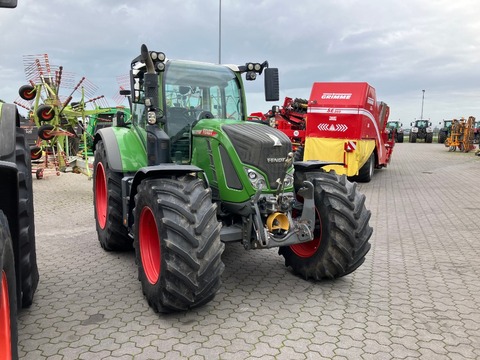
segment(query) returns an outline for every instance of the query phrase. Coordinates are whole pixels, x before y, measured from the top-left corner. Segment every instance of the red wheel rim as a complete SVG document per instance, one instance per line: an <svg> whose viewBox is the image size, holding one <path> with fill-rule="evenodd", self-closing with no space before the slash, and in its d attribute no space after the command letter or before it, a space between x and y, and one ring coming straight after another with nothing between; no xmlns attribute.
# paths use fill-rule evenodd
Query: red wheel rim
<svg viewBox="0 0 480 360"><path fill-rule="evenodd" d="M31 160L36 160L40 159L42 155L42 151L41 148L31 149Z"/></svg>
<svg viewBox="0 0 480 360"><path fill-rule="evenodd" d="M8 286L6 274L3 270L1 273L2 278L2 282L0 294L0 347L1 351L0 358L5 359L11 359L11 337L10 314L10 310Z"/></svg>
<svg viewBox="0 0 480 360"><path fill-rule="evenodd" d="M53 110L49 108L50 109L46 109L42 111L41 111L40 115L41 119L45 121L49 121L49 120L53 119L54 115Z"/></svg>
<svg viewBox="0 0 480 360"><path fill-rule="evenodd" d="M317 251L320 245L321 241L322 233L322 229L320 217L318 212L316 208L315 212L316 214L315 218L315 222L314 239L308 242L292 245L291 244L290 249L298 256L304 258L309 258L313 256Z"/></svg>
<svg viewBox="0 0 480 360"><path fill-rule="evenodd" d="M158 230L154 215L150 208L144 207L141 212L139 224L139 243L142 266L149 283L153 284L157 283L160 273L161 264L160 261L161 257L160 248L160 239L158 234Z"/></svg>
<svg viewBox="0 0 480 360"><path fill-rule="evenodd" d="M35 94L34 90L25 90L23 93L23 98L26 100L31 100L35 98Z"/></svg>
<svg viewBox="0 0 480 360"><path fill-rule="evenodd" d="M103 167L102 163L98 163L96 167L95 184L95 208L97 216L97 222L101 229L105 229L107 218L107 187L104 167Z"/></svg>
<svg viewBox="0 0 480 360"><path fill-rule="evenodd" d="M54 137L51 133L51 131L49 130L45 130L47 131L44 131L42 135L43 135L43 139L48 140L49 140Z"/></svg>

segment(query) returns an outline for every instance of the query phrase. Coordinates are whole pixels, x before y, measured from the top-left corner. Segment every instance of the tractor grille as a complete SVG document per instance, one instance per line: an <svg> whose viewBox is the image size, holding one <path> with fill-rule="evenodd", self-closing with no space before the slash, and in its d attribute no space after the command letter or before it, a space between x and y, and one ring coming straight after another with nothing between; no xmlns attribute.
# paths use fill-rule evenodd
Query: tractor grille
<svg viewBox="0 0 480 360"><path fill-rule="evenodd" d="M292 146L290 140L285 134L274 128L264 125L245 123L221 126L231 141L242 163L254 166L266 173L268 177L267 181L271 189L276 189L277 185L276 180L282 176L285 170L284 160L292 150Z"/></svg>

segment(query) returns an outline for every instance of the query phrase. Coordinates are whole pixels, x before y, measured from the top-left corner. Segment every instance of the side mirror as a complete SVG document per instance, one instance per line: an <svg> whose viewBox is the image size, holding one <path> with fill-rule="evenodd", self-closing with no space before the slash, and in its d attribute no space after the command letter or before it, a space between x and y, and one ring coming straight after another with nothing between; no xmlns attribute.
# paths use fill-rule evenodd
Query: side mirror
<svg viewBox="0 0 480 360"><path fill-rule="evenodd" d="M17 5L17 0L0 0L0 8L15 8Z"/></svg>
<svg viewBox="0 0 480 360"><path fill-rule="evenodd" d="M126 126L125 119L125 113L122 111L117 111L113 120L113 126L116 127L124 127Z"/></svg>
<svg viewBox="0 0 480 360"><path fill-rule="evenodd" d="M131 91L126 89L123 89L119 91L119 94L123 96L129 96L131 95Z"/></svg>
<svg viewBox="0 0 480 360"><path fill-rule="evenodd" d="M265 101L279 101L279 76L277 68L266 68L264 73L265 81Z"/></svg>

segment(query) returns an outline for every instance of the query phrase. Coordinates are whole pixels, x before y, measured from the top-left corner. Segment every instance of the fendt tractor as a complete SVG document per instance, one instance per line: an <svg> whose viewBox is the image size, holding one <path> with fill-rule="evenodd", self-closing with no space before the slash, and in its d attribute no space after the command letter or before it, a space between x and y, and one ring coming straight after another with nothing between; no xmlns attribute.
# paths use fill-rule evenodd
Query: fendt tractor
<svg viewBox="0 0 480 360"><path fill-rule="evenodd" d="M18 359L17 343L18 339L17 320L17 309L29 307L32 303L39 279L36 257L35 242L34 213L30 152L26 139L24 129L20 129L20 116L15 105L0 102L0 359ZM17 4L17 0L0 0L0 7L14 8Z"/></svg>
<svg viewBox="0 0 480 360"><path fill-rule="evenodd" d="M403 143L404 139L404 132L402 126L404 125L398 121L388 121L387 125L387 129L389 132L389 139L394 139L396 143Z"/></svg>
<svg viewBox="0 0 480 360"><path fill-rule="evenodd" d="M444 144L447 138L450 136L451 128L453 120L445 120L445 119L441 122L438 124L443 126L439 129L437 141L441 144Z"/></svg>
<svg viewBox="0 0 480 360"><path fill-rule="evenodd" d="M409 143L416 143L417 140L423 140L427 143L432 143L433 139L433 133L432 124L429 120L425 120L419 119L411 123L411 129L409 135Z"/></svg>
<svg viewBox="0 0 480 360"><path fill-rule="evenodd" d="M365 207L365 196L344 176L322 170L323 162L300 162L293 165L292 147L288 137L276 129L247 121L244 87L241 76L244 72L247 80L253 80L264 73L266 101L278 101L278 69L268 68L268 62L240 65L220 65L167 59L162 52L150 51L142 44L141 54L131 62L131 76L130 97L132 112L131 121L118 112L114 126L97 131L94 146L94 209L99 242L105 250L122 250L134 247L139 279L149 305L157 312L183 311L209 302L219 289L224 265L221 257L226 243L239 241L246 250L277 248L293 272L306 279L331 279L350 274L362 264L369 249L372 229L369 225L370 212Z"/></svg>

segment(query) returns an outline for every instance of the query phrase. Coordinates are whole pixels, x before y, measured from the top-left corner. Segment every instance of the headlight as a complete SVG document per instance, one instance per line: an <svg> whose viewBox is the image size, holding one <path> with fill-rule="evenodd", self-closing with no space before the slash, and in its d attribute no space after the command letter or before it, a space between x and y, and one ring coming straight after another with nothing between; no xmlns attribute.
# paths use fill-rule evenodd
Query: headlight
<svg viewBox="0 0 480 360"><path fill-rule="evenodd" d="M153 111L149 111L147 114L147 120L148 124L152 125L156 124L156 113Z"/></svg>
<svg viewBox="0 0 480 360"><path fill-rule="evenodd" d="M284 188L292 187L294 183L294 176L291 174L287 174L284 180Z"/></svg>
<svg viewBox="0 0 480 360"><path fill-rule="evenodd" d="M260 174L254 170L249 168L244 168L245 171L250 182L255 189L262 189L266 188L266 182L264 177Z"/></svg>

